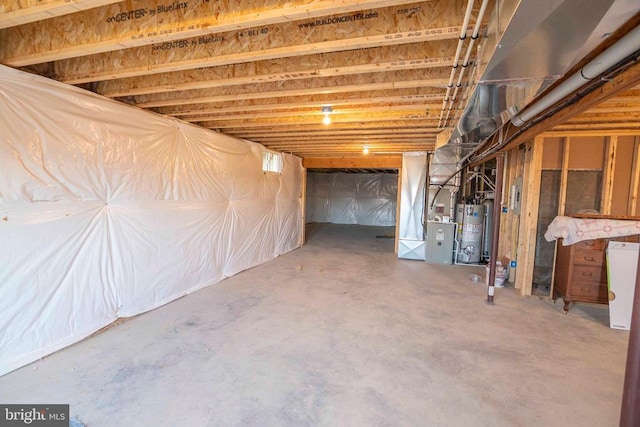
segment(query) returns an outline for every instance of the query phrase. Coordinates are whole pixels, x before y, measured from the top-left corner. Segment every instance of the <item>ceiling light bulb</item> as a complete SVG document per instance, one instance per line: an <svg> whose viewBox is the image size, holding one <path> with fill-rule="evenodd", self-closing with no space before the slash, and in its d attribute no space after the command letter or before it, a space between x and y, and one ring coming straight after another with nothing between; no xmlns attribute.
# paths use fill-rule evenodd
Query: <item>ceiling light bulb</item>
<svg viewBox="0 0 640 427"><path fill-rule="evenodd" d="M328 114L325 114L323 120L323 124L328 125L331 123L331 120Z"/></svg>
<svg viewBox="0 0 640 427"><path fill-rule="evenodd" d="M369 149L368 146L364 146L363 150L363 154L367 154L369 153Z"/></svg>

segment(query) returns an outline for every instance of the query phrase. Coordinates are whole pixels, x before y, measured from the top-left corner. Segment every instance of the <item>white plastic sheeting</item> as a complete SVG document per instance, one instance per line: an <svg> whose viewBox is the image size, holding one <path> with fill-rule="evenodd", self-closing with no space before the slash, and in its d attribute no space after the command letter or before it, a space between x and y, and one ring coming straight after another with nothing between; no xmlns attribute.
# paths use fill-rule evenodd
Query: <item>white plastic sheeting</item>
<svg viewBox="0 0 640 427"><path fill-rule="evenodd" d="M427 152L414 152L412 153L404 153L403 158L399 215L398 224L398 258L425 260L424 225L425 193L427 174Z"/></svg>
<svg viewBox="0 0 640 427"><path fill-rule="evenodd" d="M8 372L77 341L119 318L140 314L300 246L302 221L300 199L303 168L298 157L284 155L283 174L262 173L262 146L121 104L70 86L0 66L0 262L0 375Z"/></svg>
<svg viewBox="0 0 640 427"><path fill-rule="evenodd" d="M398 175L391 173L319 173L309 172L307 178L307 187L306 222L325 222L341 224L352 224L382 226L395 226L396 215Z"/></svg>

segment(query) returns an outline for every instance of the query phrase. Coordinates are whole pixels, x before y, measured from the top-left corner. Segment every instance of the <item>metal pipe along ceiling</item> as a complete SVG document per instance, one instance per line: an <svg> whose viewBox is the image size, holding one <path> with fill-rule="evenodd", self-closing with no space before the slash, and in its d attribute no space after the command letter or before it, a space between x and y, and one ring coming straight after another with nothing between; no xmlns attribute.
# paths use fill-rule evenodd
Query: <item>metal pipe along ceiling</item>
<svg viewBox="0 0 640 427"><path fill-rule="evenodd" d="M460 33L456 51L454 58L445 96L444 98L439 121L439 127L441 127L446 106L450 94L453 87L453 83L456 71L462 50L463 45L468 31L469 23L475 0L468 0L464 18ZM489 0L483 0L486 2Z"/></svg>
<svg viewBox="0 0 640 427"><path fill-rule="evenodd" d="M520 113L513 117L511 121L515 126L521 126L531 119L578 89L586 83L602 74L616 64L634 53L640 49L640 25L631 31L606 50L599 55L553 90L530 107L525 109Z"/></svg>

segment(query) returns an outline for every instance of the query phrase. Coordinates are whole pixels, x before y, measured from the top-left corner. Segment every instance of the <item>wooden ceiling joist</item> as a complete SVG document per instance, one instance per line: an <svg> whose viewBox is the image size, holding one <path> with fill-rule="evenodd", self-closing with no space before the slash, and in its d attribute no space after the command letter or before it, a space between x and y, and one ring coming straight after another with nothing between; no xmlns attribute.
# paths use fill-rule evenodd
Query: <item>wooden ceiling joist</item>
<svg viewBox="0 0 640 427"><path fill-rule="evenodd" d="M211 103L242 100L270 99L284 97L316 95L321 94L339 94L351 92L363 92L373 90L388 90L425 87L436 88L444 88L449 80L445 77L436 77L417 80L408 80L409 73L395 80L393 75L397 73L377 73L370 75L347 76L300 81L283 82L279 84L269 83L242 86L233 90L226 88L221 88L199 91L200 96L188 95L180 93L173 93L157 95L144 95L136 98L136 106L144 108Z"/></svg>
<svg viewBox="0 0 640 427"><path fill-rule="evenodd" d="M290 117L283 119L278 118L270 119L247 119L240 122L227 121L223 122L213 121L200 122L203 127L222 129L229 128L247 128L268 127L281 125L284 126L296 126L308 124L321 123L321 119L313 117L300 116L298 117ZM393 121L398 122L403 121L420 122L434 126L437 126L438 118L428 118L423 115L409 114L402 112L395 113L390 112L383 114L361 114L357 116L338 117L332 118L332 124L338 124L368 122L368 123Z"/></svg>
<svg viewBox="0 0 640 427"><path fill-rule="evenodd" d="M307 152L320 150L330 148L336 152L363 152L363 144L359 142L350 144L346 143L334 144L307 144L286 146L278 147L278 151L293 151L302 150ZM412 150L431 149L434 144L426 143L402 143L392 144L385 143L385 148L396 150ZM380 152L380 148L373 145L366 145L368 146L370 153Z"/></svg>
<svg viewBox="0 0 640 427"><path fill-rule="evenodd" d="M365 121L359 121L347 123L338 123L334 122L328 127L316 120L307 124L301 123L275 123L267 124L253 128L241 124L236 127L225 128L224 133L235 135L240 133L255 132L261 132L264 136L273 132L284 132L297 131L301 132L321 130L336 131L355 131L362 130L369 131L381 129L390 130L410 129L421 130L428 132L441 132L433 122L428 123L419 121L395 121L391 120L372 123L368 123ZM219 130L214 126L207 126L213 130Z"/></svg>
<svg viewBox="0 0 640 427"><path fill-rule="evenodd" d="M2 30L0 38L12 45L12 50L0 49L0 62L15 67L160 43L168 43L195 37L235 31L244 32L259 27L302 20L301 24L311 25L317 18L329 15L350 15L356 12L407 3L401 0L367 0L348 2L337 0L318 0L294 4L271 0L240 2L229 0L197 0L169 2L162 0L150 0L138 5L132 2L122 2L73 14ZM359 17L356 13L352 19Z"/></svg>
<svg viewBox="0 0 640 427"><path fill-rule="evenodd" d="M224 114L185 116L180 119L191 122L198 121L223 121L266 118L279 118L305 115L309 117L316 116L322 117L324 114L320 108L311 110L307 110L254 112L247 114ZM438 106L434 104L410 104L408 105L400 105L392 107L386 106L351 108L333 108L331 115L332 118L344 115L356 115L382 111L389 112L397 112L401 111L406 114L424 115L436 118L439 116L440 110Z"/></svg>
<svg viewBox="0 0 640 427"><path fill-rule="evenodd" d="M398 169L402 167L402 155L367 155L356 157L308 157L303 159L303 167L308 168L318 168L341 169L357 168L372 169Z"/></svg>
<svg viewBox="0 0 640 427"><path fill-rule="evenodd" d="M442 32L456 31L456 26L443 29L432 29L401 33L362 37L337 41L321 42L312 45L306 44L268 49L257 48L250 51L242 51L240 46L226 54L213 56L207 51L197 54L190 53L175 60L178 55L154 55L152 51L144 52L135 52L128 50L107 53L80 60L76 58L54 62L54 72L57 79L70 84L76 84L152 74L189 70L197 68L219 66L249 62L256 60L271 60L339 50L343 51L367 48L382 45L423 42L431 40L442 40ZM139 61L139 57L153 58L153 63ZM409 34L424 34L410 38ZM152 50L153 46L138 49Z"/></svg>
<svg viewBox="0 0 640 427"><path fill-rule="evenodd" d="M0 29L22 25L55 17L69 14L97 7L104 6L122 1L123 0L3 0L0 15Z"/></svg>
<svg viewBox="0 0 640 427"><path fill-rule="evenodd" d="M333 94L324 94L294 97L278 97L275 103L273 102L266 103L262 100L258 99L238 100L240 101L203 104L194 104L169 107L159 107L155 109L156 112L177 117L182 117L187 115L228 113L271 110L294 108L314 107L319 108L326 105L334 107L345 106L372 105L396 105L431 101L438 105L442 103L442 93L436 94L429 93L434 89L428 88L415 88L409 89L368 92L372 97L362 97L362 93L344 93L337 97ZM424 94L416 93L424 89Z"/></svg>
<svg viewBox="0 0 640 427"><path fill-rule="evenodd" d="M273 60L201 68L180 72L162 73L141 77L122 78L100 82L97 87L97 92L109 97L118 97L219 87L256 83L286 81L286 80L347 75L408 69L414 70L439 67L451 67L454 58L450 56L440 56L441 51L448 52L455 40L449 40L443 47L441 43L416 43L408 45L387 46L346 52L337 52L291 57L285 61Z"/></svg>
<svg viewBox="0 0 640 427"><path fill-rule="evenodd" d="M287 132L271 132L265 137L262 132L256 131L236 132L234 135L241 138L263 141L276 141L284 139L297 138L313 138L317 136L326 137L345 138L350 137L370 137L374 136L383 137L388 135L395 136L403 135L422 137L433 137L437 135L437 131L402 129L363 130L341 130L329 131L321 129L314 131L305 131L301 132L292 130Z"/></svg>

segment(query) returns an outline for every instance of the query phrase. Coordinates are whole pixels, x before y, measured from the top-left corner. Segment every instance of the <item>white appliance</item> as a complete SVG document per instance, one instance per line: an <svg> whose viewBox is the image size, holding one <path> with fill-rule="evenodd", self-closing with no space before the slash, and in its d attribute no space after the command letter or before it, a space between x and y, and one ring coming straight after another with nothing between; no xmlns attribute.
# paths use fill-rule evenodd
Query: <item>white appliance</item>
<svg viewBox="0 0 640 427"><path fill-rule="evenodd" d="M609 299L610 327L616 329L629 330L631 321L638 259L640 248L640 243L609 241L607 249L607 264Z"/></svg>

